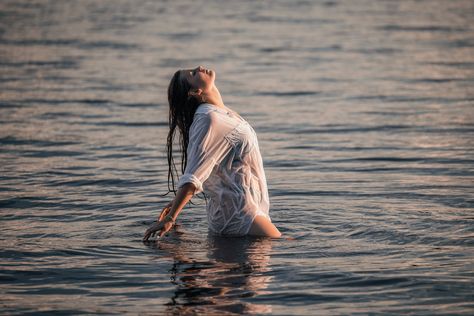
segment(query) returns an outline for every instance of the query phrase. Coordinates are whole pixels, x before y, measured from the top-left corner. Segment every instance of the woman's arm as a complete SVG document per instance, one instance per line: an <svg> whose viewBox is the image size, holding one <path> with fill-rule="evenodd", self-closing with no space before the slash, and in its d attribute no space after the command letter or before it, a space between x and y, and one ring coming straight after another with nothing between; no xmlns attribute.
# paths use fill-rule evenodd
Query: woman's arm
<svg viewBox="0 0 474 316"><path fill-rule="evenodd" d="M158 232L159 237L163 236L166 232L170 230L179 214L184 207L189 201L193 197L196 187L193 183L186 183L178 189L177 194L172 203L172 207L162 219L156 222L146 230L143 241L147 241L149 238L151 236Z"/></svg>
<svg viewBox="0 0 474 316"><path fill-rule="evenodd" d="M178 189L177 194L173 202L173 204L167 216L168 216L172 217L173 221L175 221L180 212L193 196L196 189L196 186L192 183L186 183Z"/></svg>

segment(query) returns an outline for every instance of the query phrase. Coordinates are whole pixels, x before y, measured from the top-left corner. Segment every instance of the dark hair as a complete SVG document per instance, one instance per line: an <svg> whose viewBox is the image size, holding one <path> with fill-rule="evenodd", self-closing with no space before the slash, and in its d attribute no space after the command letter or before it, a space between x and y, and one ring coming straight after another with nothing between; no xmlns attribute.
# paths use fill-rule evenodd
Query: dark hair
<svg viewBox="0 0 474 316"><path fill-rule="evenodd" d="M189 131L197 108L202 102L195 97L187 95L191 88L191 86L186 79L181 77L181 72L179 69L173 76L169 84L168 89L169 117L169 132L167 138L168 179L168 191L166 194L173 192L175 196L177 191L175 188L175 176L178 177L178 173L176 167L173 157L173 143L177 127L179 131L179 141L181 152L181 172L183 175L187 164L187 149L189 141Z"/></svg>

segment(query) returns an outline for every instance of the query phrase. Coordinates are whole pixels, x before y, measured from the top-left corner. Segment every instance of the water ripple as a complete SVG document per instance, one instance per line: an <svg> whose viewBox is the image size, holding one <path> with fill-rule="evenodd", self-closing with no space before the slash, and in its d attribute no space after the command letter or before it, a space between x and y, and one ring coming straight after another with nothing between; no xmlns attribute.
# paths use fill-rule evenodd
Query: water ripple
<svg viewBox="0 0 474 316"><path fill-rule="evenodd" d="M0 273L3 314L85 314L256 315L373 314L472 315L473 180L474 175L472 92L474 77L472 7L470 1L363 1L258 1L198 3L191 1L54 1L4 0L0 6L0 202L2 229L0 240ZM281 239L216 237L207 232L205 202L197 198L183 209L175 226L164 238L142 243L143 233L169 201L166 147L168 129L167 84L175 70L200 65L217 70L216 80L226 104L248 119L257 132L269 190L271 219L284 235Z"/></svg>

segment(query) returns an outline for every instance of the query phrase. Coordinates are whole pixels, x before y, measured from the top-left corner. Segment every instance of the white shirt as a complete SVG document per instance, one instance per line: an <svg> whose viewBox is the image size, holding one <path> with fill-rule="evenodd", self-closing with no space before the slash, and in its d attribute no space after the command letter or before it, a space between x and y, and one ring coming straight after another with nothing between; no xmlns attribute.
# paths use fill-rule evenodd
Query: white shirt
<svg viewBox="0 0 474 316"><path fill-rule="evenodd" d="M222 235L234 235L239 236L247 234L254 219L258 214L269 218L269 201L268 190L256 133L246 120L236 113L204 102L196 110L189 134L189 142L187 150L187 166L178 183L178 188L191 181L196 187L195 195L203 191L210 197L207 207L208 222L211 232Z"/></svg>

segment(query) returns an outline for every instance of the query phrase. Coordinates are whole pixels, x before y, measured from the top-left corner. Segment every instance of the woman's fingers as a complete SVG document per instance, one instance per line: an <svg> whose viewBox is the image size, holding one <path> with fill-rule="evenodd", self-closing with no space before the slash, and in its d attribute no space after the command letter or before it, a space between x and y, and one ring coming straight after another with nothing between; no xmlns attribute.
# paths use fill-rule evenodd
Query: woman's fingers
<svg viewBox="0 0 474 316"><path fill-rule="evenodd" d="M150 227L145 233L144 238L143 236L143 241L148 241L149 238L152 234L153 232Z"/></svg>
<svg viewBox="0 0 474 316"><path fill-rule="evenodd" d="M156 234L160 238L165 234L172 228L173 224L173 222L165 221L167 222L159 221L152 224L147 230L143 238L143 241L147 241L151 237L155 237Z"/></svg>
<svg viewBox="0 0 474 316"><path fill-rule="evenodd" d="M143 241L148 241L148 240L150 236L151 235L147 232L149 231L145 232L145 234L143 238Z"/></svg>
<svg viewBox="0 0 474 316"><path fill-rule="evenodd" d="M156 233L158 231L163 229L163 224L160 222L155 222L154 224L149 227L145 233L144 238L143 236L143 241L147 241L148 240L150 236L154 236Z"/></svg>

